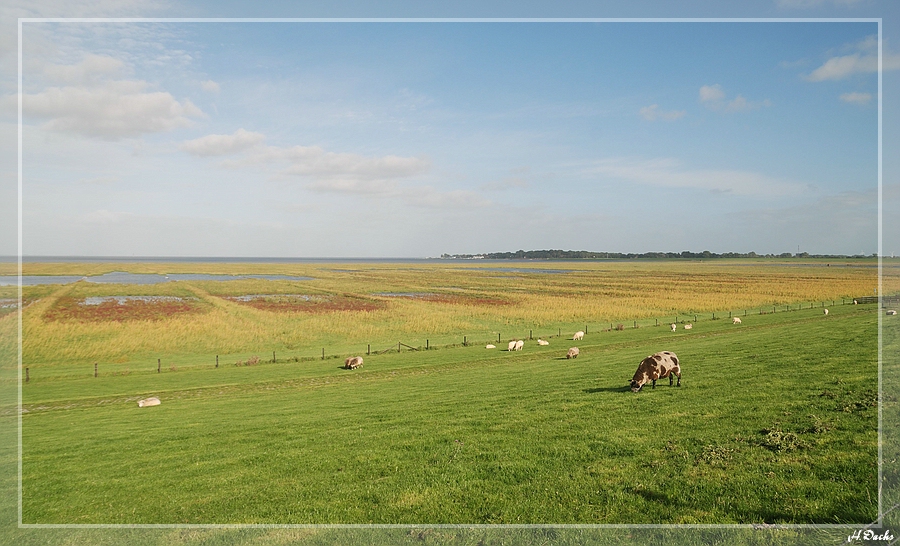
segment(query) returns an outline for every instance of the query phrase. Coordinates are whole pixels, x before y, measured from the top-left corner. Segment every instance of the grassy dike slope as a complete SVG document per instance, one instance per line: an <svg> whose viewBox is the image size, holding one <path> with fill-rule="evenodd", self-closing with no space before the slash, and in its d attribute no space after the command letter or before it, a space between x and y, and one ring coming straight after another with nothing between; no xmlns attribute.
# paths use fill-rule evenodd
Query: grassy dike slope
<svg viewBox="0 0 900 546"><path fill-rule="evenodd" d="M28 523L403 523L415 524L620 523L869 523L877 512L877 312L873 306L840 306L823 318L820 309L747 317L741 327L719 320L696 325L694 331L673 334L662 327L592 334L578 344L583 354L573 362L562 358L570 343L557 340L550 346L510 354L473 347L373 356L356 372L339 370L337 361L286 363L153 376L135 375L35 383L24 390L23 443L23 522ZM663 348L675 351L685 364L682 389L662 385L635 395L625 388L640 358ZM164 405L140 410L133 400L147 394L159 395ZM443 537L451 542L472 534L460 532Z"/></svg>

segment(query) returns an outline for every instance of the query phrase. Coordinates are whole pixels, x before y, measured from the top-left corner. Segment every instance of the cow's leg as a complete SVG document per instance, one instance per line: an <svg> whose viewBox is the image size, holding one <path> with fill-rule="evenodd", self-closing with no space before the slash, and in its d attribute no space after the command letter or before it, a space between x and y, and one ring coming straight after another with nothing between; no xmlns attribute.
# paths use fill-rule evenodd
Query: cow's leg
<svg viewBox="0 0 900 546"><path fill-rule="evenodd" d="M655 389L656 379L653 379L652 382L652 389Z"/></svg>
<svg viewBox="0 0 900 546"><path fill-rule="evenodd" d="M677 386L680 387L681 385L681 376L680 369L677 373Z"/></svg>

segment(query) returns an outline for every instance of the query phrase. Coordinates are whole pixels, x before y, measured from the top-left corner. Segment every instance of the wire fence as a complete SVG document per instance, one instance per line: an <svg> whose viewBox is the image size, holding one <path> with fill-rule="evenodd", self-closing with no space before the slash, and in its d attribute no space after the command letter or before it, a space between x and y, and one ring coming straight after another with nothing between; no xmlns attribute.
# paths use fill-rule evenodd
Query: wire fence
<svg viewBox="0 0 900 546"><path fill-rule="evenodd" d="M900 295L881 296L871 296L837 299L826 301L777 305L735 311L677 314L666 317L604 323L585 323L583 329L578 332L566 332L564 337L562 327L544 329L535 336L535 329L529 329L526 337L523 329L505 341L563 338L575 341L590 333L618 331L648 327L667 327L675 329L709 320L734 320L753 315L765 315L783 312L792 312L820 308L827 315L827 308L842 305L868 305L880 303L881 309L900 305ZM410 345L399 341L389 347L373 350L371 343L366 346L365 356L414 351L424 351L500 343L504 342L502 332L494 332L489 339L485 334L480 334L470 339L470 335L464 334L458 343L431 344L430 339L426 339L424 345ZM277 357L276 351L272 351L272 360L264 360L255 355L244 360L240 359L234 362L234 366L252 366L264 363L308 362L331 359L342 359L359 355L340 352L329 353L324 346L318 355L298 355L281 358ZM31 375L29 367L24 367L24 383L31 383ZM95 362L93 366L93 377L100 377L99 363ZM160 374L164 371L161 357L157 362L156 373ZM167 363L168 371L178 371L177 365ZM220 355L215 355L215 368L220 368ZM120 375L122 372L114 372L108 375ZM506 349L501 345L497 345L502 350Z"/></svg>

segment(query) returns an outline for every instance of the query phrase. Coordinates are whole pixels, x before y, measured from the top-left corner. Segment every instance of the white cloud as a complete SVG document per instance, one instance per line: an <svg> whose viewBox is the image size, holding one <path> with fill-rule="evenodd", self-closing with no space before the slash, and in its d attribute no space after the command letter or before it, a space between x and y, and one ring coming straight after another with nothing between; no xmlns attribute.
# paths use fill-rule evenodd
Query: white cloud
<svg viewBox="0 0 900 546"><path fill-rule="evenodd" d="M717 84L711 86L707 85L702 86L699 91L699 101L711 110L723 112L739 112L757 109L764 106L766 107L771 106L771 102L767 99L760 101L750 101L739 94L732 100L726 100L726 95L721 85Z"/></svg>
<svg viewBox="0 0 900 546"><path fill-rule="evenodd" d="M498 181L494 181L486 183L482 187L483 190L494 191L502 191L519 189L523 189L529 187L529 183L524 178L517 176L512 176L510 177L505 177Z"/></svg>
<svg viewBox="0 0 900 546"><path fill-rule="evenodd" d="M832 57L805 77L808 81L815 82L846 79L855 74L877 73L878 69L878 47L877 36L868 36L859 42L848 46L854 53L846 55ZM882 50L882 71L900 70L900 55Z"/></svg>
<svg viewBox="0 0 900 546"><path fill-rule="evenodd" d="M805 185L790 180L770 177L759 173L735 170L697 169L684 169L677 160L669 158L661 158L650 160L639 160L627 158L610 158L595 162L586 172L590 174L606 176L652 186L706 190L710 192L753 197L779 197L798 194L804 191Z"/></svg>
<svg viewBox="0 0 900 546"><path fill-rule="evenodd" d="M339 178L346 177L365 180L407 177L424 173L430 165L427 159L414 157L402 157L391 155L380 157L369 157L348 153L325 152L321 147L294 146L290 148L269 147L269 153L275 158L288 160L291 164L280 172L283 174L327 178L332 177Z"/></svg>
<svg viewBox="0 0 900 546"><path fill-rule="evenodd" d="M201 87L204 91L214 93L218 93L220 90L220 85L216 82L212 80L207 80L200 83Z"/></svg>
<svg viewBox="0 0 900 546"><path fill-rule="evenodd" d="M815 82L844 79L854 74L861 73L867 73L878 72L877 56L856 54L830 58L821 66L807 76L807 80Z"/></svg>
<svg viewBox="0 0 900 546"><path fill-rule="evenodd" d="M180 148L190 154L202 157L227 155L237 153L262 143L265 139L264 135L260 133L247 131L241 128L231 135L221 135L215 134L184 142Z"/></svg>
<svg viewBox="0 0 900 546"><path fill-rule="evenodd" d="M425 173L430 167L429 159L422 157L402 157L394 155L370 157L349 153L328 152L317 146L296 146L288 147L267 146L255 148L242 158L224 161L221 165L228 168L240 168L256 166L264 168L273 168L281 175L305 177L315 179L319 189L330 187L324 180L331 180L336 191L360 191L364 193L372 193L371 187L364 185L349 185L347 181L366 181L387 180L409 177ZM218 138L226 135L210 135ZM204 137L200 142L211 137Z"/></svg>
<svg viewBox="0 0 900 546"><path fill-rule="evenodd" d="M40 92L22 96L25 116L48 120L45 125L49 129L111 140L138 136L142 134L166 131L190 125L190 118L203 116L203 112L187 99L180 102L166 92L148 92L149 83L137 80L107 81L101 85L50 87ZM76 77L81 70L77 69L62 75Z"/></svg>
<svg viewBox="0 0 900 546"><path fill-rule="evenodd" d="M872 95L868 93L852 92L840 95L840 100L845 102L857 104L862 105L867 104L872 99Z"/></svg>
<svg viewBox="0 0 900 546"><path fill-rule="evenodd" d="M125 65L121 60L109 56L89 54L80 63L73 65L62 65L52 64L45 66L43 71L45 76L55 83L66 85L84 85L97 83L101 79L119 73Z"/></svg>
<svg viewBox="0 0 900 546"><path fill-rule="evenodd" d="M318 146L300 146L282 147L261 145L265 138L263 134L240 129L231 135L210 135L183 143L180 148L189 154L202 157L232 155L237 157L222 161L220 165L227 168L255 168L274 171L279 177L297 177L306 181L304 188L317 193L333 193L371 197L390 197L407 204L428 207L481 206L488 203L475 192L462 190L442 191L429 186L401 185L400 181L428 173L432 165L426 157L404 157L395 155L367 156L350 153L329 152Z"/></svg>
<svg viewBox="0 0 900 546"><path fill-rule="evenodd" d="M705 85L700 88L699 93L700 101L706 103L711 103L720 101L724 99L725 95L724 91L722 89L721 85L716 84L711 86Z"/></svg>
<svg viewBox="0 0 900 546"><path fill-rule="evenodd" d="M654 121L658 120L673 121L681 118L686 115L686 111L683 110L679 111L666 111L660 110L658 104L654 104L649 106L644 107L639 110L639 114L647 121Z"/></svg>

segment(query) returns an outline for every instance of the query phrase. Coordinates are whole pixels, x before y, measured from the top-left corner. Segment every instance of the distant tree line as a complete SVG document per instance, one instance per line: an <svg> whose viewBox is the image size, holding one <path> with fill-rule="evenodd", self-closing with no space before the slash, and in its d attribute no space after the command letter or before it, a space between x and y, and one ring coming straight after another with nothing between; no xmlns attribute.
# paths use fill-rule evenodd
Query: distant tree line
<svg viewBox="0 0 900 546"><path fill-rule="evenodd" d="M499 252L479 254L442 254L441 259L562 259L566 260L589 259L704 259L731 258L861 258L867 256L861 255L837 255L811 254L804 252L794 254L790 253L772 254L758 254L754 252L742 253L731 252L723 253L715 253L708 251L696 252L684 251L679 253L671 252L626 253L561 250L554 250L537 250L509 252ZM876 257L877 253L871 256Z"/></svg>

